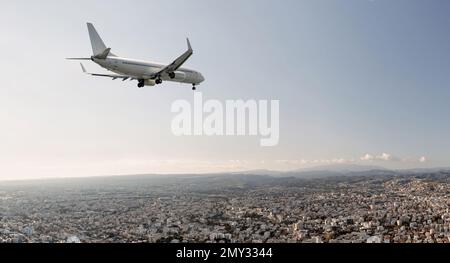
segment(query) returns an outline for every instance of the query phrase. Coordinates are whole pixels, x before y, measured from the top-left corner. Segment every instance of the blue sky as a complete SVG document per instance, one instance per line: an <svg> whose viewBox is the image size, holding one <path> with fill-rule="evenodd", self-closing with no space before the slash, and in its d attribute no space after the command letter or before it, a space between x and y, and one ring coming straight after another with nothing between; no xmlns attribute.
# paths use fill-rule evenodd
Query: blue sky
<svg viewBox="0 0 450 263"><path fill-rule="evenodd" d="M0 166L2 178L61 176L84 176L139 173L205 172L267 168L285 170L332 163L350 163L380 165L391 168L450 166L450 86L450 37L448 33L450 2L443 0L424 1L414 0L324 0L246 1L174 1L10 1L3 3L0 12L0 47L2 51L0 98ZM277 147L261 148L256 137L174 137L169 128L174 116L169 109L175 99L194 99L189 86L168 83L161 87L138 90L134 83L91 78L81 74L78 63L64 61L65 56L89 56L91 51L85 23L89 21L94 23L107 44L118 55L169 63L185 50L185 37L189 36L196 53L185 66L200 70L207 80L201 87L205 99L280 99L281 125L280 143ZM97 66L87 62L86 67L91 71L103 71Z"/></svg>

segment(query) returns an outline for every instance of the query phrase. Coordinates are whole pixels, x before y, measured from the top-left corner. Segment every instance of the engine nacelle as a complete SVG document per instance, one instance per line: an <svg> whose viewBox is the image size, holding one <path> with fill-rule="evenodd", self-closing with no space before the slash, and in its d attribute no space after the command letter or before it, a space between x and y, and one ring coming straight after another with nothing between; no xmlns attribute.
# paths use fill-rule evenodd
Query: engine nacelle
<svg viewBox="0 0 450 263"><path fill-rule="evenodd" d="M144 85L147 86L154 86L156 85L156 81L154 80L148 79L144 81Z"/></svg>
<svg viewBox="0 0 450 263"><path fill-rule="evenodd" d="M175 80L181 81L185 79L186 78L186 74L184 72L176 71L177 72L173 72L171 77L174 77L171 79L177 79Z"/></svg>

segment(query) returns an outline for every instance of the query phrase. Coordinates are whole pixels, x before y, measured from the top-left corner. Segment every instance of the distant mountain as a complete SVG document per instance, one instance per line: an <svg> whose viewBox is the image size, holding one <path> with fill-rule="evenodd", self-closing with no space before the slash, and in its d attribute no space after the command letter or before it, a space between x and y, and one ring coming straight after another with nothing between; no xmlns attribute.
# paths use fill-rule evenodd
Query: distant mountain
<svg viewBox="0 0 450 263"><path fill-rule="evenodd" d="M294 171L297 172L307 172L320 171L337 172L341 173L344 172L346 173L351 172L355 172L376 171L386 171L390 170L380 166L359 165L353 164L337 164L333 165L319 166L316 167L301 169Z"/></svg>
<svg viewBox="0 0 450 263"><path fill-rule="evenodd" d="M334 177L351 176L359 176L382 175L390 175L395 174L395 172L379 166L356 165L354 164L339 164L335 165L320 166L309 168L301 169L285 173L280 176L291 177L307 179L314 179Z"/></svg>
<svg viewBox="0 0 450 263"><path fill-rule="evenodd" d="M280 177L311 178L320 178L340 176L355 175L364 175L369 174L374 175L379 174L383 175L387 173L391 174L395 172L379 166L373 166L350 164L337 164L335 165L319 166L315 167L283 172L284 171L263 170L253 170L231 173L233 175L250 175L267 176L279 178Z"/></svg>
<svg viewBox="0 0 450 263"><path fill-rule="evenodd" d="M374 177L379 179L393 177L404 177L419 176L420 178L437 179L445 179L450 178L450 167L434 168L401 169L391 170L378 166L374 166L350 164L339 164L337 165L320 166L285 172L261 169L238 172L229 172L202 174L149 174L123 175L80 178L53 178L19 181L10 181L2 182L0 186L10 185L8 186L19 185L24 186L31 185L36 188L37 183L46 183L46 185L64 185L69 184L73 186L79 185L83 185L87 182L92 185L101 185L105 187L118 184L124 186L135 185L136 183L144 185L163 185L172 183L182 185L197 185L198 182L202 182L199 187L207 184L212 188L217 187L219 188L224 185L236 187L251 186L255 186L277 182L282 182L286 184L307 180L316 179L326 179L333 178L336 180L346 180L349 178Z"/></svg>
<svg viewBox="0 0 450 263"><path fill-rule="evenodd" d="M231 174L238 175L256 175L273 176L279 176L285 174L286 172L270 170L261 169L259 170L253 170L238 172L231 173Z"/></svg>
<svg viewBox="0 0 450 263"><path fill-rule="evenodd" d="M397 172L402 173L411 173L415 174L420 173L431 173L446 172L450 171L450 167L437 167L435 168L420 168L412 169L396 170Z"/></svg>

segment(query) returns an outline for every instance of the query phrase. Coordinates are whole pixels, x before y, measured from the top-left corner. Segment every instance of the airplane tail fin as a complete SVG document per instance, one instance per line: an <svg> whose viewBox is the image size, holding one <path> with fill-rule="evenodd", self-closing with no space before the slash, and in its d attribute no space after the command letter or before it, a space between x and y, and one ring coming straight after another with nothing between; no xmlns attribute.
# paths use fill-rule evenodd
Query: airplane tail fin
<svg viewBox="0 0 450 263"><path fill-rule="evenodd" d="M99 35L93 24L89 23L87 23L90 39L94 56L102 56L102 57L107 53L106 55L110 54L108 55L114 56L110 51L109 53L110 49L108 49Z"/></svg>

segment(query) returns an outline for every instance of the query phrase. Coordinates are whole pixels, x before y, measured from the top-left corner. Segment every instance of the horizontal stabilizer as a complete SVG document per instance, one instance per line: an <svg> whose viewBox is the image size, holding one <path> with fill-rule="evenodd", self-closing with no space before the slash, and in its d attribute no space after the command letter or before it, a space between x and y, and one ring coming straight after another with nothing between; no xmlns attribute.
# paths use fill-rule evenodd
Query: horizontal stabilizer
<svg viewBox="0 0 450 263"><path fill-rule="evenodd" d="M91 60L91 58L66 58L66 60Z"/></svg>

